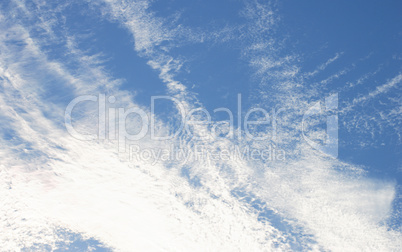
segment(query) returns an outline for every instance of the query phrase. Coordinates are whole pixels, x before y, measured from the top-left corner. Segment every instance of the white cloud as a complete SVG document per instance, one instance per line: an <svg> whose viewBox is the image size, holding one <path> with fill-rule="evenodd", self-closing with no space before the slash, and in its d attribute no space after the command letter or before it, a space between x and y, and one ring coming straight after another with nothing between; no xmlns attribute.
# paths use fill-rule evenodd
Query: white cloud
<svg viewBox="0 0 402 252"><path fill-rule="evenodd" d="M120 251L141 250L170 250L174 251L235 250L259 251L270 250L290 250L294 244L292 237L301 234L312 235L311 240L301 240L298 245L309 249L350 250L396 250L401 244L399 233L388 231L379 223L388 217L395 192L393 183L364 178L363 169L318 155L300 141L286 150L290 153L298 149L304 153L284 163L238 162L217 162L210 160L190 163L189 176L200 178L201 188L194 187L180 174L183 167L161 163L151 166L147 163L130 163L125 155L117 153L114 142L85 142L74 139L65 132L62 124L65 104L58 104L43 98L43 93L52 89L52 85L43 85L42 80L55 77L63 86L71 88L66 95L74 96L83 94L104 92L115 95L120 105L126 107L137 106L128 92L119 89L120 81L109 75L102 66L102 61L79 50L74 42L75 38L66 34L58 39L64 41L79 71L75 73L61 62L49 60L41 49L42 39L28 34L32 24L28 22L14 25L11 21L1 25L0 75L4 91L0 96L2 116L2 128L15 131L14 136L19 138L10 146L11 141L4 139L0 141L1 169L0 199L5 199L0 212L0 242L8 250L32 246L35 242L54 245L58 238L54 230L59 226L97 239ZM160 72L160 77L172 92L190 108L200 105L196 99L174 75L183 64L158 46L167 41L174 41L176 33L164 26L164 21L148 13L149 2L143 1L132 3L107 1L112 17L129 29L135 40L135 50L147 60L149 65ZM277 85L278 90L285 92L278 95L284 108L293 108L292 115L285 115L284 126L296 131L280 133L284 140L295 140L299 132L297 123L293 119L312 103L307 94L303 94L297 79L300 74L292 56L281 58L273 54L265 58L265 63L255 67L264 73L278 66L276 80L286 86ZM262 213L232 194L237 188L242 188L246 197L262 201L293 227L295 234L285 232L274 226L274 220L268 218L268 222L259 221L257 217ZM247 6L247 14L260 30L274 22L273 12L259 3L254 8L252 4ZM95 113L97 108L88 106L76 123L89 131L96 126L96 118L83 116ZM209 140L199 143L212 148L225 147L234 144L230 141L214 142ZM6 42L7 33L18 41L22 41L24 45L16 48ZM145 147L156 148L161 146L145 137L139 144ZM393 87L396 83L381 87L372 93L373 97ZM248 48L258 48L265 39L258 39L257 43L251 43ZM259 59L253 53L250 58L251 65ZM161 127L168 131L168 126L158 120Z"/></svg>
<svg viewBox="0 0 402 252"><path fill-rule="evenodd" d="M401 83L402 79L402 74L399 74L393 78L386 83L380 86L376 87L376 89L365 96L359 97L360 98L355 98L352 102L353 105L365 102L366 101L374 98L379 95L387 92L394 87Z"/></svg>

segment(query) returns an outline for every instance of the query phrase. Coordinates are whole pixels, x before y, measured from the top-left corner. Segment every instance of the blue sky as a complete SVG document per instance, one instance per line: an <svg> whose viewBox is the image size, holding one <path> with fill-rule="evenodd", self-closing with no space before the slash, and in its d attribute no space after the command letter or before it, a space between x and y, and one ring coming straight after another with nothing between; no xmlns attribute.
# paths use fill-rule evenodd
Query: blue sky
<svg viewBox="0 0 402 252"><path fill-rule="evenodd" d="M396 251L402 248L402 163L401 156L402 4L397 1L259 1L255 0L183 1L170 0L140 1L79 1L11 0L0 3L0 175L2 208L0 214L0 250L147 251L211 251L331 250ZM139 139L129 138L150 127L135 112L125 117L124 123L116 120L130 109L142 110L148 116L154 116L157 134L178 133L177 137L163 141L155 139L149 131ZM248 158L239 160L231 151L228 159L208 154L237 149L269 153L272 159ZM191 153L197 147L207 150L208 155L187 160L161 159L157 151ZM84 141L71 134L66 115L71 102L86 95L98 100L78 103L71 111L72 126L80 135L95 134L95 139ZM209 124L190 125L191 130L179 130L183 114L198 109L193 119L206 120L205 110L212 116ZM249 136L244 122L252 109L258 110L248 118L262 121L266 110L270 123L252 126L252 135L265 138L261 140ZM115 98L106 101L104 139L99 103L102 95ZM221 131L220 138L193 139L195 135L209 134L214 130ZM115 123L117 134L111 133L111 113L116 113ZM151 96L171 97L157 100L152 114ZM232 125L227 112L214 112L218 107L234 113ZM231 138L223 125L230 125L236 134ZM326 151L325 146L336 146L337 153ZM336 96L336 104L329 103Z"/></svg>

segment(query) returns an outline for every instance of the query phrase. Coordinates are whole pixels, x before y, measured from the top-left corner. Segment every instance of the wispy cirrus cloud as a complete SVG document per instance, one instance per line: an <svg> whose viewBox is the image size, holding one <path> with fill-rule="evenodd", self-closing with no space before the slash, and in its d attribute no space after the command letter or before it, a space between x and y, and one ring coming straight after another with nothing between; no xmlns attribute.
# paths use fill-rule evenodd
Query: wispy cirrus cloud
<svg viewBox="0 0 402 252"><path fill-rule="evenodd" d="M55 249L61 238L54 232L58 228L63 228L99 239L107 245L120 250L128 250L133 247L147 249L183 250L202 248L226 249L244 247L259 249L266 245L266 236L281 237L281 233L269 226L262 225L229 195L212 199L207 191L192 188L188 182L178 174L178 168L169 171L163 166L149 167L139 162L134 170L118 154L115 148L108 148L98 143L84 142L74 139L65 132L62 125L64 104L57 104L43 98L42 93L52 89L52 85L44 86L40 81L55 75L59 85L70 87L69 96L111 90L119 80L110 79L92 59L76 49L69 39L64 38L74 60L79 63L86 75L74 74L61 62L49 60L40 48L42 39L29 36L30 23L23 23L16 26L11 22L2 27L3 35L18 29L19 33L14 33L13 41L21 41L21 47L11 48L3 40L3 59L11 59L2 63L2 87L7 94L17 93L11 100L2 94L2 108L4 118L10 125L2 124L2 128L13 130L14 139L19 138L14 149L8 147L11 141L3 138L2 155L2 182L1 198L7 200L2 207L1 222L2 243L5 249L26 248L39 248L43 244ZM87 117L97 110L89 105L76 123L85 131L96 126L96 118ZM128 93L116 90L113 94L126 106L134 106ZM186 207L185 202L192 202L193 208ZM48 109L53 113L53 117L46 113ZM286 248L286 243L278 246ZM151 144L144 140L143 145Z"/></svg>
<svg viewBox="0 0 402 252"><path fill-rule="evenodd" d="M388 230L380 224L389 215L395 194L394 183L367 178L361 168L326 157L315 152L301 140L300 120L305 110L315 103L318 95L325 96L321 89L309 92L297 61L298 55L279 56L280 42L265 34L274 30L277 17L269 4L250 2L242 13L250 19L245 27L254 29L240 37L246 49L238 53L254 67L262 86L275 93L271 100L261 93L260 103L274 103L285 110L280 117L277 145L283 144L289 154L297 153L284 163L235 161L221 162L210 159L183 165L159 162L152 166L145 162L130 163L126 155L117 152L115 141L82 142L69 136L63 126L64 109L70 98L80 95L105 93L116 97L116 107L139 107L131 93L118 87L122 81L110 75L101 59L80 49L76 37L70 35L67 26L62 34L55 32L52 23L65 18L62 13L49 19L34 2L32 9L18 2L21 8L32 17L42 14L40 21L21 21L20 16L3 16L12 20L2 24L1 79L3 92L0 97L2 114L2 129L13 130L13 139L3 136L1 144L2 166L1 198L6 200L0 213L2 240L9 250L22 247L33 248L39 243L56 248L60 239L54 230L60 227L97 239L117 250L128 251L134 248L141 250L287 250L291 249L370 250L394 250L401 246L400 233ZM146 1L127 3L123 1L106 1L106 7L101 7L105 17L119 23L133 35L135 51L147 60L149 66L158 71L159 77L167 85L167 91L183 102L188 110L203 105L176 76L186 60L170 55L168 48L175 46L184 35L147 10L151 3ZM50 60L42 46L49 42L29 32L38 25L55 41L62 41L75 67L58 60ZM80 131L93 133L97 125L97 105L81 106L80 116L75 122ZM266 148L266 143L233 142L229 140L215 141L208 139L198 143L214 149L237 145L251 144L257 148ZM142 147L157 149L162 145L177 144L177 139L167 143L152 142L148 136L138 143ZM372 98L394 87L396 83L375 90L367 98ZM55 99L49 99L47 95L57 84L65 88L60 92L51 94ZM169 121L158 120L158 126L169 132ZM193 144L185 135L180 138L187 148ZM326 66L337 59L338 54L317 69L324 70ZM190 179L198 178L199 187L192 185ZM44 85L42 81L47 79L58 80ZM130 120L131 127L136 128L140 125ZM61 97L62 103L54 101ZM206 129L201 126L198 131Z"/></svg>
<svg viewBox="0 0 402 252"><path fill-rule="evenodd" d="M369 93L365 96L353 99L352 104L354 105L359 103L363 103L368 100L376 98L376 96L380 95L387 92L391 89L395 87L397 88L400 83L401 83L402 79L402 74L399 74L390 80L386 83L380 86L377 86L375 90Z"/></svg>

